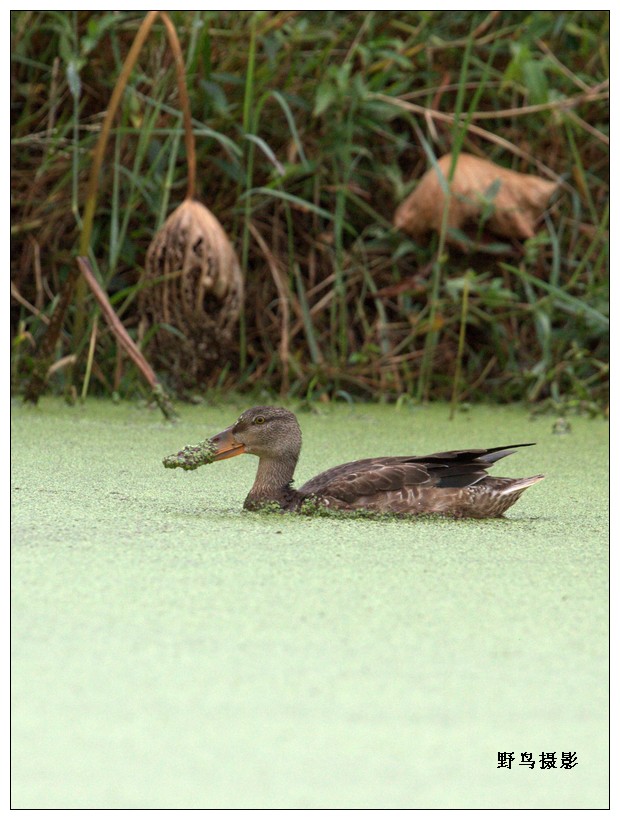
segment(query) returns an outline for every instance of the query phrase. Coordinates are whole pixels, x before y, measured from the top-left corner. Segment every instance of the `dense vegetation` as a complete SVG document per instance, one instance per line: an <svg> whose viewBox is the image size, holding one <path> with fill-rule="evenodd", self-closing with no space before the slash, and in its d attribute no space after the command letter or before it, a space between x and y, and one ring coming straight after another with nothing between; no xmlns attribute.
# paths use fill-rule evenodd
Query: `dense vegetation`
<svg viewBox="0 0 620 820"><path fill-rule="evenodd" d="M170 15L181 41L196 141L198 198L220 219L237 251L245 279L245 305L233 344L189 391L263 389L309 400L350 396L391 400L452 399L543 402L597 412L606 407L608 384L609 15L606 11L448 12L177 12ZM86 189L95 143L116 81L144 15L139 13L34 11L11 13L12 213L12 387L22 393L63 286L76 264ZM138 287L149 243L168 214L185 198L187 178L183 123L173 57L160 20L155 23L124 92L105 155L88 255L124 326L141 344ZM462 150L514 170L561 182L533 238L523 241L495 238L484 247L455 248L441 231L420 242L393 228L393 212L437 156ZM48 387L79 395L88 391L129 396L144 388L138 372L121 354L89 291L78 286L54 351ZM159 371L161 381L174 389L179 373ZM184 330L169 326L171 345Z"/></svg>

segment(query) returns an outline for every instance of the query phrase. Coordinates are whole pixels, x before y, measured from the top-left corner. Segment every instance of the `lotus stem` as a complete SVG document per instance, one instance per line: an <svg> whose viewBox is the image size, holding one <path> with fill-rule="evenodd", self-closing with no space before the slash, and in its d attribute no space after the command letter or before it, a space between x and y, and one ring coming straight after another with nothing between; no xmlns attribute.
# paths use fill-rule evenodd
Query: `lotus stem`
<svg viewBox="0 0 620 820"><path fill-rule="evenodd" d="M176 30L171 20L166 12L161 12L161 17L166 29L169 44L175 60L175 64L180 105L183 115L188 179L187 186L186 199L195 199L196 191L196 162L195 141L191 119L191 111L187 89L185 65L180 44Z"/></svg>

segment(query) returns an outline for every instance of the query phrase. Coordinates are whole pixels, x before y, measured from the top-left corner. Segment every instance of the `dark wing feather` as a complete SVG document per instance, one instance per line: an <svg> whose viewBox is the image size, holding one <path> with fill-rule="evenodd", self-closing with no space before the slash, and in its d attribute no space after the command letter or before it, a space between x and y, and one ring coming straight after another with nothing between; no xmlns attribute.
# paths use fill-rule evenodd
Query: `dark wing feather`
<svg viewBox="0 0 620 820"><path fill-rule="evenodd" d="M368 497L415 487L459 488L474 485L487 475L487 469L496 461L513 452L514 448L528 445L513 445L509 447L452 451L425 456L372 458L347 463L330 469L316 476L301 487L299 492L305 495L328 496L350 504L360 497Z"/></svg>
<svg viewBox="0 0 620 820"><path fill-rule="evenodd" d="M369 459L340 466L321 474L303 486L300 490L303 494L329 496L351 504L358 498L372 496L399 490L408 485L430 485L430 477L423 464L408 463L407 458L387 458Z"/></svg>

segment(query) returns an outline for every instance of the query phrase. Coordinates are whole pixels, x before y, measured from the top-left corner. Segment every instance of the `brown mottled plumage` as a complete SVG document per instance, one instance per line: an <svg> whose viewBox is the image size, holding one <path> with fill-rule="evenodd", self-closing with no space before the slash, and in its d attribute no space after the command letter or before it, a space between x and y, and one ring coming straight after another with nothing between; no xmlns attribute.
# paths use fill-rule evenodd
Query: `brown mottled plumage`
<svg viewBox="0 0 620 820"><path fill-rule="evenodd" d="M355 510L412 515L437 514L455 517L485 518L501 516L519 498L526 488L543 479L542 475L519 479L489 477L486 470L496 461L512 453L514 447L531 446L524 444L487 449L459 450L419 457L415 456L369 458L344 464L325 471L295 490L292 482L301 447L301 431L293 413L280 407L254 407L244 412L234 424L211 439L215 461L246 453L258 455L259 463L255 482L244 503L246 510L277 505L282 511L298 511L307 505L338 510Z"/></svg>

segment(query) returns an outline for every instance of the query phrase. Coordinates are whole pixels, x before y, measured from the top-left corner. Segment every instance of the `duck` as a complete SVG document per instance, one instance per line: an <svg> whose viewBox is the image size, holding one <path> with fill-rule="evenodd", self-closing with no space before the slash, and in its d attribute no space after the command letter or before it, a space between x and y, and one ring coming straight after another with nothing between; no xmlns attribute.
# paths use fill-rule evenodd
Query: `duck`
<svg viewBox="0 0 620 820"><path fill-rule="evenodd" d="M526 489L544 478L542 474L524 478L491 477L486 472L495 462L532 443L481 449L456 450L423 456L394 456L367 458L329 468L295 490L293 480L302 445L302 434L296 416L286 408L273 406L255 406L242 413L236 422L210 439L210 461L218 461L245 454L257 456L259 460L255 481L243 504L245 510L269 509L284 512L310 512L319 510L354 511L402 516L433 515L456 518L498 518L517 501Z"/></svg>

